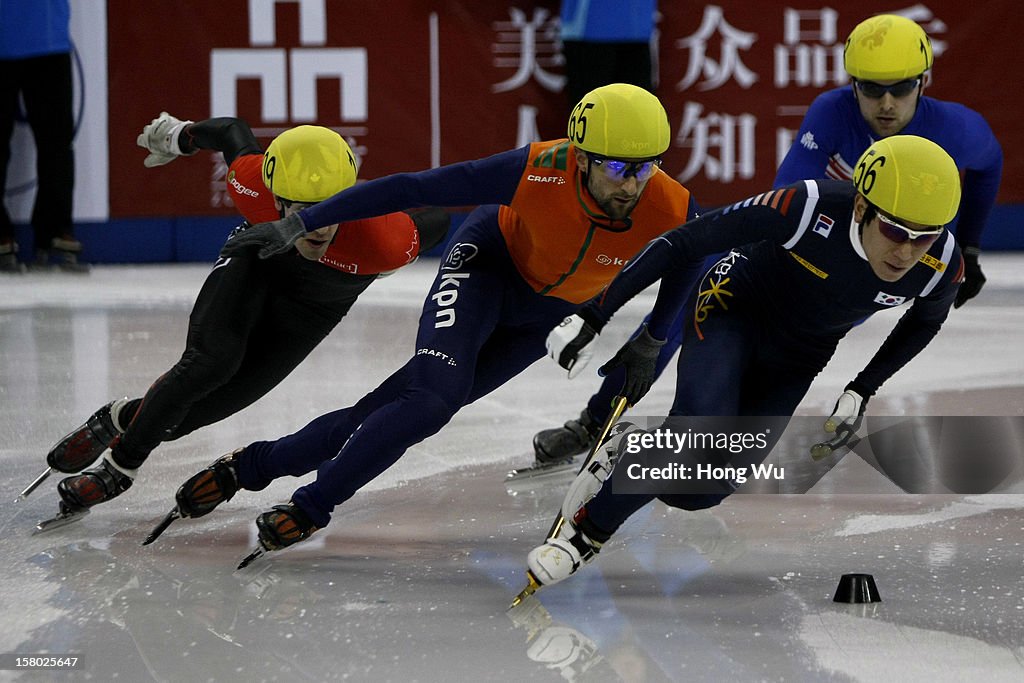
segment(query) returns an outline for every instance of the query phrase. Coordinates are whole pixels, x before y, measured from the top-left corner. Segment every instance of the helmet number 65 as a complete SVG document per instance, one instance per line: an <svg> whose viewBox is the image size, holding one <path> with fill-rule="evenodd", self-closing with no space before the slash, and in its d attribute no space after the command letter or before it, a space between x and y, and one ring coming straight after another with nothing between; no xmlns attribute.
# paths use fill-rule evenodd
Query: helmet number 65
<svg viewBox="0 0 1024 683"><path fill-rule="evenodd" d="M570 116L568 124L568 135L571 141L577 143L583 143L586 137L587 119L587 111L595 106L594 103L586 103L580 102L573 110Z"/></svg>

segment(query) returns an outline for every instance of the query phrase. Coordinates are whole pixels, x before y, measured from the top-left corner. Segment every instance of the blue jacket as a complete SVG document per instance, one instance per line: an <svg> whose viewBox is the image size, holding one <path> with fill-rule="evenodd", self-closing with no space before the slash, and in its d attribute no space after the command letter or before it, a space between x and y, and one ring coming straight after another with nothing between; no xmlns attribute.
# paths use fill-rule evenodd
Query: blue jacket
<svg viewBox="0 0 1024 683"><path fill-rule="evenodd" d="M980 114L960 104L921 96L915 115L900 133L920 136L933 141L948 152L964 175L962 200L955 230L960 247L977 246L998 192L1003 164L1003 152L990 127ZM860 112L850 85L820 94L810 106L792 146L778 169L774 187L781 188L799 180L825 177L850 180L854 164L876 138Z"/></svg>
<svg viewBox="0 0 1024 683"><path fill-rule="evenodd" d="M0 0L0 59L20 59L60 53L67 53L71 51L70 31L70 10L68 0Z"/></svg>
<svg viewBox="0 0 1024 683"><path fill-rule="evenodd" d="M626 3L622 0L563 0L561 4L561 39L568 41L611 42L649 42L653 31L656 0L630 0Z"/></svg>

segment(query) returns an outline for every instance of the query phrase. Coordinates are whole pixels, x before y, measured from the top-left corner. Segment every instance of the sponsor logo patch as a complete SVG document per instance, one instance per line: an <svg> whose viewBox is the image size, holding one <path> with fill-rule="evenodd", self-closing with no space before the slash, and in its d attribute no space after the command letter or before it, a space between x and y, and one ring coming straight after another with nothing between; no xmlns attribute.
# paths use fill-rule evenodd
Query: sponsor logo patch
<svg viewBox="0 0 1024 683"><path fill-rule="evenodd" d="M815 225L812 230L816 233L821 235L826 238L829 237L830 232L835 223L834 219L829 217L824 214L818 214Z"/></svg>
<svg viewBox="0 0 1024 683"><path fill-rule="evenodd" d="M451 366L456 366L457 364L454 358L445 353L433 349L421 348L416 351L416 356L423 355L434 357L446 362Z"/></svg>
<svg viewBox="0 0 1024 683"><path fill-rule="evenodd" d="M555 176L543 176L532 174L527 175L527 180L532 182L547 183L551 184L564 185L566 181L565 177Z"/></svg>
<svg viewBox="0 0 1024 683"><path fill-rule="evenodd" d="M628 260L617 257L611 257L600 253L596 258L597 263L601 265L624 266Z"/></svg>
<svg viewBox="0 0 1024 683"><path fill-rule="evenodd" d="M941 273L945 271L946 267L946 263L931 255L926 253L920 257L919 262Z"/></svg>
<svg viewBox="0 0 1024 683"><path fill-rule="evenodd" d="M445 262L441 270L456 270L462 267L466 263L474 258L478 252L478 246L467 243L457 243L451 247Z"/></svg>

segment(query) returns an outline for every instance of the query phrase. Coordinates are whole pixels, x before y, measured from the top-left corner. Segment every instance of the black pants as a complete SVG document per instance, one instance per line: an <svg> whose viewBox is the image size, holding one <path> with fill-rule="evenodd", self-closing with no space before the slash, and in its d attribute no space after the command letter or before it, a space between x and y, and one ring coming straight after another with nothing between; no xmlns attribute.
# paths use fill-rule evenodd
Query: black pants
<svg viewBox="0 0 1024 683"><path fill-rule="evenodd" d="M122 413L122 421L138 407L128 429L113 449L114 460L124 467L137 468L162 441L174 440L206 425L215 423L245 408L273 389L325 338L349 310L360 294L376 279L376 275L351 275L305 259L293 250L263 261L252 255L218 261L204 283L191 314L185 350L179 361L153 384L142 399L134 401Z"/></svg>
<svg viewBox="0 0 1024 683"><path fill-rule="evenodd" d="M31 221L34 228L35 248L49 248L52 238L63 236L73 237L72 206L74 175L71 54L64 53L17 60L0 60L0 190L6 187L8 165L10 158L10 146L20 94L24 102L27 118L35 140L37 159L37 189ZM0 242L13 241L14 229L4 203L0 201Z"/></svg>

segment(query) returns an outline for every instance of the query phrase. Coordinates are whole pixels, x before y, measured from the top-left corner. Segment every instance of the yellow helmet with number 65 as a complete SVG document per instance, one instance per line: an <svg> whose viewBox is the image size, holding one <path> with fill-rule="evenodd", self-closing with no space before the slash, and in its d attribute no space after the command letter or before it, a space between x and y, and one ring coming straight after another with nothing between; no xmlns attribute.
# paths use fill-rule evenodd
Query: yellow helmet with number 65
<svg viewBox="0 0 1024 683"><path fill-rule="evenodd" d="M926 226L944 226L952 220L958 211L961 195L960 174L953 159L936 143L921 137L909 135L894 135L875 142L864 152L855 166L853 178L856 188L870 203L897 218Z"/></svg>
<svg viewBox="0 0 1024 683"><path fill-rule="evenodd" d="M643 159L657 157L668 149L670 142L670 129L666 112L661 103L655 95L635 85L617 83L596 88L583 97L573 110L568 121L567 136L576 147L584 151L603 156L621 159Z"/></svg>
<svg viewBox="0 0 1024 683"><path fill-rule="evenodd" d="M272 194L289 202L318 203L355 184L357 173L355 158L347 142L336 132L320 126L302 125L285 131L275 138L265 152L262 170L263 181Z"/></svg>

